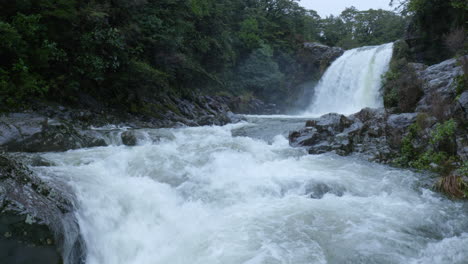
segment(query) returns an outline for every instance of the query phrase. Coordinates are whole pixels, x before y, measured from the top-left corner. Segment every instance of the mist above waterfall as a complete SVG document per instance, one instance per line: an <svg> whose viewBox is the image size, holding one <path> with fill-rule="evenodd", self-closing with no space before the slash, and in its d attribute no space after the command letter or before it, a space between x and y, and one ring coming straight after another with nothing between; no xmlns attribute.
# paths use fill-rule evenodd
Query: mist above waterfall
<svg viewBox="0 0 468 264"><path fill-rule="evenodd" d="M320 115L328 113L352 114L366 107L376 108L383 106L383 99L380 91L382 79L382 75L388 70L393 51L393 43L383 45L363 47L347 51L330 66L318 84L315 89L315 94L309 107L304 113L308 115Z"/></svg>

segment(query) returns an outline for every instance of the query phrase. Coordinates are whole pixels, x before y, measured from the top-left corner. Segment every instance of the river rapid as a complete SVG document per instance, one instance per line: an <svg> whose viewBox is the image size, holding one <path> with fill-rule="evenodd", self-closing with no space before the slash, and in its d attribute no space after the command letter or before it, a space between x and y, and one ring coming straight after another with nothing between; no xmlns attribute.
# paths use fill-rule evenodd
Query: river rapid
<svg viewBox="0 0 468 264"><path fill-rule="evenodd" d="M111 146L41 154L53 166L35 167L35 171L46 180L64 182L71 186L77 197L78 219L87 249L86 264L237 264L394 263L425 263L456 264L468 263L468 203L450 200L426 188L423 182L431 176L367 162L357 157L342 157L331 154L309 156L304 149L290 147L287 138L289 131L302 127L306 119L295 117L247 117L247 121L222 127L214 126L172 129L148 129L138 131L144 135L134 147L124 146L116 139L123 129L108 131L108 140L114 142Z"/></svg>

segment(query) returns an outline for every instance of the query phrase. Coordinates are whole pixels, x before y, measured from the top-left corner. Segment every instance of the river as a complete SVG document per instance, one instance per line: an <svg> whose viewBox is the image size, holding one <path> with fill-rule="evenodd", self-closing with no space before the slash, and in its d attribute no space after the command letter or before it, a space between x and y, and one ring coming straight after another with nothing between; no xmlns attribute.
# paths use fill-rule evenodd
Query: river
<svg viewBox="0 0 468 264"><path fill-rule="evenodd" d="M172 129L144 129L139 131L144 136L135 147L122 146L116 139L111 146L69 151L64 153L45 153L41 156L54 166L33 168L45 179L65 182L72 187L77 197L78 219L87 249L86 264L239 264L392 263L432 263L447 264L468 263L468 204L461 202L453 201L424 187L424 179L431 176L367 162L357 157L342 157L331 154L309 156L304 149L290 147L287 138L288 131L304 126L304 119L295 117L250 117L246 121L221 127L213 126ZM108 133L116 137L122 130L113 130Z"/></svg>

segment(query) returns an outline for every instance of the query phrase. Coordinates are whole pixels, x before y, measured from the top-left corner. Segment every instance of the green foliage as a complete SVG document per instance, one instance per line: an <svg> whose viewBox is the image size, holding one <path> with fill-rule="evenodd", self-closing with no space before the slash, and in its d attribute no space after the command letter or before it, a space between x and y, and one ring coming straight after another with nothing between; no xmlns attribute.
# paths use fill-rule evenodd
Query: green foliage
<svg viewBox="0 0 468 264"><path fill-rule="evenodd" d="M389 70L384 75L382 79L383 94L384 100L384 106L387 108L395 108L396 111L401 112L412 112L423 93L422 89L422 85L415 71L408 63L407 59L409 52L409 48L405 41L396 41L394 47L393 56L391 60Z"/></svg>
<svg viewBox="0 0 468 264"><path fill-rule="evenodd" d="M253 80L246 81L243 88L251 87L260 95L269 94L265 91L267 84L281 86L282 75L275 60L275 52L287 53L292 57L302 41L318 39L320 18L316 13L307 11L292 0L270 0L266 1L232 0L225 1L203 0L176 1L172 0L150 1L129 1L24 0L20 1L3 1L0 5L0 81L0 105L4 108L27 105L30 98L40 99L42 95L61 101L74 101L79 93L87 93L107 102L124 103L130 99L135 110L139 100L146 96L155 98L166 93L184 93L188 90L209 89L222 90L230 80L224 78L238 72L242 64L250 68L241 72ZM266 68L257 72L253 69L255 65ZM253 85L254 80L267 82Z"/></svg>
<svg viewBox="0 0 468 264"><path fill-rule="evenodd" d="M406 0L397 2L402 2L401 6L402 14L411 14L411 22L409 28L409 32L413 42L413 46L417 46L418 53L414 59L421 60L427 64L434 64L453 56L456 52L451 50L445 43L447 35L455 29L466 27L466 16L468 8L468 3L464 0Z"/></svg>
<svg viewBox="0 0 468 264"><path fill-rule="evenodd" d="M441 152L435 152L431 150L429 150L419 155L417 159L410 161L408 165L411 167L421 170L439 170L439 168L437 167L433 167L430 165L434 164L438 165L442 165L447 161L448 157L447 153Z"/></svg>
<svg viewBox="0 0 468 264"><path fill-rule="evenodd" d="M355 7L344 9L340 16L336 17L331 16L323 20L323 33L321 37L322 41L328 45L336 46L340 46L347 49L368 45L376 45L395 41L403 36L406 22L406 18L390 11L380 10L376 10L358 11Z"/></svg>
<svg viewBox="0 0 468 264"><path fill-rule="evenodd" d="M430 144L435 145L441 142L446 139L454 136L456 128L457 128L457 123L452 119L449 120L441 124L436 124L436 125L431 134L430 143Z"/></svg>
<svg viewBox="0 0 468 264"><path fill-rule="evenodd" d="M264 100L271 102L282 102L286 96L287 79L291 77L300 49L305 41L324 41L330 44L336 44L352 30L351 25L355 28L357 41L348 39L345 46L352 46L377 43L397 38L392 30L398 30L401 17L396 17L390 12L373 10L361 12L350 9L346 16L346 32L338 30L343 23L332 19L321 19L315 11L303 9L296 0L222 0L160 0L156 1L92 0L87 1L67 0L23 0L19 1L1 1L0 10L0 109L7 110L11 107L28 106L32 101L44 98L55 101L79 103L77 99L84 93L102 102L119 106L129 105L131 111L155 108L143 102L146 97L156 101L168 94L188 94L196 90L217 93L225 90L234 96L250 92ZM387 28L380 30L381 25Z"/></svg>
<svg viewBox="0 0 468 264"><path fill-rule="evenodd" d="M243 90L251 91L258 97L271 99L268 101L274 101L278 98L270 98L273 96L284 96L284 94L277 90L281 87L284 80L284 75L280 72L278 64L273 59L273 49L267 45L262 45L259 49L255 50L244 63L240 65L239 72L239 79L240 89ZM276 92L271 92L276 90Z"/></svg>
<svg viewBox="0 0 468 264"><path fill-rule="evenodd" d="M404 166L409 166L411 161L418 155L418 150L414 147L413 142L419 135L421 128L418 124L419 123L414 123L408 128L408 132L406 136L402 138L400 150L400 155L395 161L396 165L406 167Z"/></svg>
<svg viewBox="0 0 468 264"><path fill-rule="evenodd" d="M424 133L426 133L421 126L424 121L418 118L417 122L409 127L407 135L402 139L400 151L400 157L395 160L395 163L400 166L407 167L412 167L421 170L430 170L446 174L454 170L453 165L457 163L457 159L452 152L450 153L440 148L439 145L452 140L454 137L457 126L456 122L452 119L445 122L436 124L430 133L430 137L427 139L423 139Z"/></svg>
<svg viewBox="0 0 468 264"><path fill-rule="evenodd" d="M464 75L460 75L455 78L456 88L456 95L459 96L464 92L468 90L468 78Z"/></svg>
<svg viewBox="0 0 468 264"><path fill-rule="evenodd" d="M252 50L253 49L259 48L262 43L262 40L260 36L260 30L259 32L258 22L253 18L247 18L247 19L241 22L240 25L239 38L242 42L246 49Z"/></svg>
<svg viewBox="0 0 468 264"><path fill-rule="evenodd" d="M464 177L468 177L468 163L466 160L460 167L457 171L460 175Z"/></svg>

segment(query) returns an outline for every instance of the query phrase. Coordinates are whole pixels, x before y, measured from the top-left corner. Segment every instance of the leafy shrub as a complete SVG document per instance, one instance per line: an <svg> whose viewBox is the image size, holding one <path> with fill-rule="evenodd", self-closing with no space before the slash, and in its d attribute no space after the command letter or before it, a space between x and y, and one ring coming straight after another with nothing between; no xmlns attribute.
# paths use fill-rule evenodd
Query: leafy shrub
<svg viewBox="0 0 468 264"><path fill-rule="evenodd" d="M456 154L451 148L451 142L453 141L457 125L454 120L449 120L443 123L436 124L429 134L431 136L425 141L423 136L426 132L421 126L422 121L420 120L409 127L407 135L402 140L400 151L400 157L395 160L395 163L400 166L407 167L412 167L421 170L430 170L445 174L448 174L456 168L457 161ZM415 144L415 141L419 141L419 144ZM417 145L421 147L414 147Z"/></svg>
<svg viewBox="0 0 468 264"><path fill-rule="evenodd" d="M434 146L439 143L446 139L453 137L455 133L456 127L457 129L457 123L452 119L441 124L439 123L437 124L431 133L430 143Z"/></svg>
<svg viewBox="0 0 468 264"><path fill-rule="evenodd" d="M239 74L241 89L245 91L252 91L256 97L266 98L270 101L280 100L281 98L285 98L285 90L282 90L282 84L284 81L284 75L280 72L278 64L273 59L273 51L269 45L262 45L262 47L252 52L248 58L240 67Z"/></svg>
<svg viewBox="0 0 468 264"><path fill-rule="evenodd" d="M382 79L383 83L382 85L383 89L384 105L387 108L391 108L396 107L398 112L409 112L413 111L417 103L423 94L422 83L419 79L413 67L410 66L407 61L407 57L409 52L409 48L405 41L399 41L394 44L393 54L389 69Z"/></svg>

